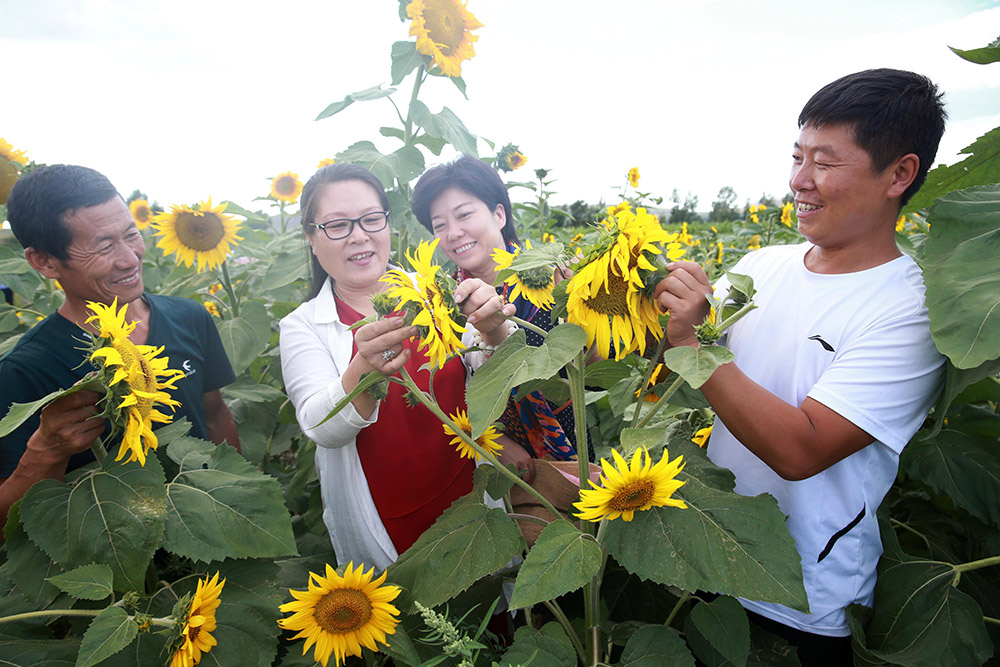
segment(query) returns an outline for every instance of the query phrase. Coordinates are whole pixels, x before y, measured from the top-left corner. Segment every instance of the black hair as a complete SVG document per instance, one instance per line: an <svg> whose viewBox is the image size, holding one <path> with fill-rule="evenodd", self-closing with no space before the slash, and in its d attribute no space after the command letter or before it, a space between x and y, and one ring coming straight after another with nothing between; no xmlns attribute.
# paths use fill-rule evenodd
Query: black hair
<svg viewBox="0 0 1000 667"><path fill-rule="evenodd" d="M300 199L301 221L304 233L308 236L316 233L316 228L312 226L316 213L316 197L326 185L342 181L358 180L370 186L376 193L384 210L390 211L390 204L383 185L379 179L366 169L357 165L345 163L335 163L321 168L304 185ZM309 252L312 269L312 279L308 299L314 298L319 292L328 275L316 255Z"/></svg>
<svg viewBox="0 0 1000 667"><path fill-rule="evenodd" d="M448 188L457 187L483 201L490 211L494 211L497 205L501 205L504 209L506 220L501 232L504 242L520 245L516 230L510 199L506 186L497 172L485 162L467 155L463 155L453 162L436 166L428 170L422 175L414 188L411 200L411 208L418 221L433 234L430 209L434 201Z"/></svg>
<svg viewBox="0 0 1000 667"><path fill-rule="evenodd" d="M74 165L57 164L40 167L29 172L19 179L11 191L7 204L7 217L15 236L24 249L31 248L43 252L61 261L68 260L67 248L72 241L72 232L64 220L77 210L102 204L120 195L108 179L102 174L90 168Z"/></svg>
<svg viewBox="0 0 1000 667"><path fill-rule="evenodd" d="M842 124L851 125L855 143L870 155L876 173L885 170L892 162L909 153L916 154L919 159L918 173L901 198L901 208L919 190L934 159L944 130L947 116L938 87L926 77L912 72L882 68L863 71L845 76L823 87L804 106L798 118L798 127Z"/></svg>

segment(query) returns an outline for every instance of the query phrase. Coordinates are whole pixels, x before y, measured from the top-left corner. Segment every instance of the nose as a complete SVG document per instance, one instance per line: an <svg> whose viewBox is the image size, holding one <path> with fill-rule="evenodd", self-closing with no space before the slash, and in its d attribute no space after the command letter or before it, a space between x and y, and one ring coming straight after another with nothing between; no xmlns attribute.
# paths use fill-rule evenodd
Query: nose
<svg viewBox="0 0 1000 667"><path fill-rule="evenodd" d="M363 241L368 235L361 226L360 222L352 222L352 226L346 240L349 242L357 243Z"/></svg>
<svg viewBox="0 0 1000 667"><path fill-rule="evenodd" d="M793 163L790 176L789 184L791 191L796 192L811 189L813 185L812 166L808 160L804 160L798 163Z"/></svg>
<svg viewBox="0 0 1000 667"><path fill-rule="evenodd" d="M130 268L141 262L143 254L144 245L140 245L134 246L125 240L121 240L115 243L114 259L115 265L121 268Z"/></svg>

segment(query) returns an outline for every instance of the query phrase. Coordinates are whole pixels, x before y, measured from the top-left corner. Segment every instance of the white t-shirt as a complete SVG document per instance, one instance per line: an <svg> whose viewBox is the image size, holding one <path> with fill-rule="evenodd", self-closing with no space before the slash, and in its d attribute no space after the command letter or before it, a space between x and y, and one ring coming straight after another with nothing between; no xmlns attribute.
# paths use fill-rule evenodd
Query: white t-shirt
<svg viewBox="0 0 1000 667"><path fill-rule="evenodd" d="M727 332L726 346L734 353L736 364L746 375L788 403L799 407L807 396L827 406L874 437L875 442L816 475L794 483L783 479L734 438L718 418L707 449L711 460L735 473L737 493L752 496L767 492L777 498L801 557L804 581L812 614L805 614L777 604L740 600L747 608L789 626L820 635L849 636L844 608L851 603L872 604L877 564L882 551L875 511L895 479L900 452L918 429L941 388L944 361L930 337L922 277L916 264L906 255L871 269L847 274L814 274L803 263L811 243L792 246L773 246L745 255L731 271L754 277L756 308ZM718 298L729 292L725 278L715 287Z"/></svg>

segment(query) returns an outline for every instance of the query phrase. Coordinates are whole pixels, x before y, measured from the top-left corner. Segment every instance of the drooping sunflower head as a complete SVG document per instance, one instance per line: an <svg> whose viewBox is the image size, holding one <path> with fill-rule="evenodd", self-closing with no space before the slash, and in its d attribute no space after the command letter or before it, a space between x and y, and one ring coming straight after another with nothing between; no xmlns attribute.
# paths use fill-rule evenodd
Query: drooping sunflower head
<svg viewBox="0 0 1000 667"><path fill-rule="evenodd" d="M136 199L129 203L129 208L131 215L137 226L140 230L145 229L149 226L153 217L153 212L147 200L143 199Z"/></svg>
<svg viewBox="0 0 1000 667"><path fill-rule="evenodd" d="M625 521L632 521L635 512L663 506L686 508L686 503L681 499L672 497L674 492L685 483L675 478L684 467L681 455L670 462L666 448L660 460L654 465L645 447L636 450L629 464L616 450L612 450L615 466L602 458L601 463L603 469L600 488L590 482L592 489L580 491L581 500L573 505L580 511L576 517L594 522L604 519L614 520L620 517Z"/></svg>
<svg viewBox="0 0 1000 667"><path fill-rule="evenodd" d="M282 202L288 203L292 203L296 202L303 189L303 185L299 179L297 174L292 172L284 172L273 178L271 183L270 196Z"/></svg>
<svg viewBox="0 0 1000 667"><path fill-rule="evenodd" d="M412 20L409 34L416 37L416 48L418 52L432 58L434 64L448 77L461 77L461 63L475 56L473 44L479 39L471 32L483 26L460 0L412 0L406 7L407 16Z"/></svg>
<svg viewBox="0 0 1000 667"><path fill-rule="evenodd" d="M101 401L105 416L112 424L112 439L122 436L115 461L128 456L127 461L138 461L144 466L148 451L157 447L158 441L152 430L152 423L170 423L172 417L155 409L161 405L173 409L181 405L165 390L176 390L175 382L184 377L184 372L167 368L170 359L158 356L164 349L146 345L134 345L128 337L135 327L135 323L125 323L126 304L118 311L116 299L110 306L88 301L88 308L94 313L86 322L99 329L88 358L99 367L107 393Z"/></svg>
<svg viewBox="0 0 1000 667"><path fill-rule="evenodd" d="M169 667L190 667L199 663L203 654L209 652L218 642L210 633L217 629L216 611L221 604L220 595L226 580L219 581L219 571L210 579L206 577L198 581L197 588L185 613L176 622L181 632Z"/></svg>
<svg viewBox="0 0 1000 667"><path fill-rule="evenodd" d="M616 361L633 351L644 352L647 332L659 339L662 335L658 309L649 291L656 284L652 277L658 269L650 261L653 255L663 255L672 262L685 254L675 235L663 230L657 217L640 208L633 211L627 206L613 214L614 226L603 231L595 244L583 254L585 263L570 280L567 287L567 320L581 326L588 334L588 346L596 343L601 354L614 353Z"/></svg>
<svg viewBox="0 0 1000 667"><path fill-rule="evenodd" d="M519 146L512 144L506 144L497 155L496 163L498 168L503 171L508 172L515 170L526 163L527 159L519 150Z"/></svg>
<svg viewBox="0 0 1000 667"><path fill-rule="evenodd" d="M226 203L213 208L210 198L196 207L189 207L185 205L172 205L169 213L156 214L152 222L157 236L162 237L156 245L167 255L176 253L175 260L177 264L183 263L188 267L197 262L197 272L220 266L234 246L242 237L238 236L239 222L224 213Z"/></svg>
<svg viewBox="0 0 1000 667"><path fill-rule="evenodd" d="M23 151L17 150L10 144L0 137L0 204L5 204L11 190L18 179L22 168L27 164L28 160Z"/></svg>
<svg viewBox="0 0 1000 667"><path fill-rule="evenodd" d="M630 184L633 188L637 187L639 182L640 176L639 172L638 167L632 167L629 171L627 175L628 180Z"/></svg>
<svg viewBox="0 0 1000 667"><path fill-rule="evenodd" d="M386 636L395 633L399 612L391 603L400 593L399 586L383 585L386 573L373 580L374 567L365 573L363 563L355 569L350 561L342 577L327 563L325 577L310 572L307 591L289 590L295 601L280 605L281 612L292 612L291 616L276 621L282 628L299 632L292 639L304 638L303 655L315 644L314 660L326 667L331 654L335 656L335 666L339 667L350 656L362 656L361 646L378 651L378 643L387 644Z"/></svg>
<svg viewBox="0 0 1000 667"><path fill-rule="evenodd" d="M713 426L709 426L698 430L692 438L692 442L703 448L705 447L713 430Z"/></svg>
<svg viewBox="0 0 1000 667"><path fill-rule="evenodd" d="M391 297L399 299L399 306L407 311L412 317L412 323L420 329L420 349L425 349L430 365L441 368L449 358L465 348L459 336L465 331L463 317L455 304L453 294L454 288L453 281L442 271L440 265L433 265L433 252L440 240L436 239L429 243L421 240L414 256L406 252L409 263L416 273L416 285L406 273L400 270L390 270L380 279L390 285L387 294Z"/></svg>
<svg viewBox="0 0 1000 667"><path fill-rule="evenodd" d="M548 261L535 262L519 267L514 263L522 254L521 249L515 247L514 252L510 252L505 249L497 249L491 254L496 264L495 270L499 273L511 268L511 272L502 280L512 288L508 299L512 301L522 295L537 308L545 310L550 309L555 302L553 292L555 286L553 269ZM529 239L525 244L528 254L532 251L531 243Z"/></svg>
<svg viewBox="0 0 1000 667"><path fill-rule="evenodd" d="M449 442L456 446L456 450L463 457L479 461L484 460L483 456L466 442L459 434L447 424L441 424L446 435L456 436ZM491 455L497 456L503 451L503 445L497 441L500 434L492 424L480 437L475 439L476 443ZM456 413L449 416L466 435L471 437L472 427L466 411L460 410Z"/></svg>

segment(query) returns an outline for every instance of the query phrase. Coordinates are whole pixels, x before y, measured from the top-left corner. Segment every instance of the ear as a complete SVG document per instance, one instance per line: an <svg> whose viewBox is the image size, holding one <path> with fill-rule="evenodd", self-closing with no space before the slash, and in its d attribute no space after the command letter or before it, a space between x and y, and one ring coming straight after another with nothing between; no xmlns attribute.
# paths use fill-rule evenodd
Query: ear
<svg viewBox="0 0 1000 667"><path fill-rule="evenodd" d="M903 156L887 169L892 170L887 193L888 199L893 199L901 197L908 187L913 183L919 169L919 157L911 153Z"/></svg>
<svg viewBox="0 0 1000 667"><path fill-rule="evenodd" d="M33 268L47 278L52 279L57 279L61 278L61 263L52 255L29 246L24 252L25 258Z"/></svg>
<svg viewBox="0 0 1000 667"><path fill-rule="evenodd" d="M498 228L502 230L506 224L506 212L503 204L498 203L495 209L494 208L493 216L497 224Z"/></svg>
<svg viewBox="0 0 1000 667"><path fill-rule="evenodd" d="M311 253L315 256L315 249L314 244L316 236L316 232L312 234L306 234L305 236L310 248Z"/></svg>

